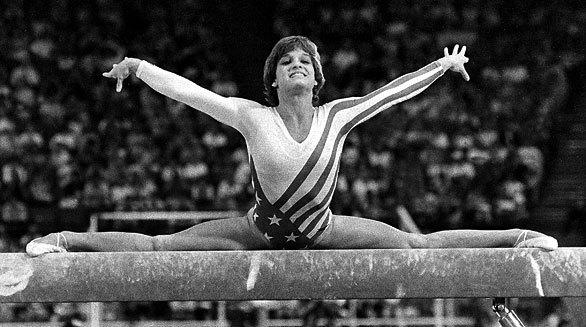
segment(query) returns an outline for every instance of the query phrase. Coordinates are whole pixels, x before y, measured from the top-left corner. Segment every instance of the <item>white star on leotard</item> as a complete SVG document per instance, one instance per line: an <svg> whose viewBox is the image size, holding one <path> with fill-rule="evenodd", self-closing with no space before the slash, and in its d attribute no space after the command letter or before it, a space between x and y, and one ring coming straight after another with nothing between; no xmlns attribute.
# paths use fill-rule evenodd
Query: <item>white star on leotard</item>
<svg viewBox="0 0 586 327"><path fill-rule="evenodd" d="M257 202L260 206L261 199L259 197L257 192L255 192L256 203Z"/></svg>
<svg viewBox="0 0 586 327"><path fill-rule="evenodd" d="M299 236L295 236L293 232L292 231L291 235L287 236L284 237L288 240L285 242L293 241L291 242L296 242L296 238L300 237Z"/></svg>
<svg viewBox="0 0 586 327"><path fill-rule="evenodd" d="M253 220L255 223L258 217L258 214L255 212L253 215Z"/></svg>
<svg viewBox="0 0 586 327"><path fill-rule="evenodd" d="M270 241L272 238L275 238L270 236L266 233L264 233L264 237L268 240Z"/></svg>
<svg viewBox="0 0 586 327"><path fill-rule="evenodd" d="M270 221L270 225L275 224L279 226L280 226L279 221L283 219L281 219L276 217L276 215L271 216L273 217L268 217L268 218L271 222Z"/></svg>

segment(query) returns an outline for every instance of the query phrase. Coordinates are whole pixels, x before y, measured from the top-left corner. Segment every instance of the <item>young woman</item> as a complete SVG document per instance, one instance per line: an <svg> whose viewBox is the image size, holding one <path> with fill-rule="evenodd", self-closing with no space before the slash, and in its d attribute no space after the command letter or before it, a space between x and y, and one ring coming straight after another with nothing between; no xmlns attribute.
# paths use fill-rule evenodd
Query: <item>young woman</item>
<svg viewBox="0 0 586 327"><path fill-rule="evenodd" d="M238 130L245 138L249 153L253 187L255 191L255 204L245 216L202 223L175 234L154 236L119 232L78 233L66 232L56 233L34 240L27 245L27 252L32 255L54 252L73 251L138 251L268 249L421 248L529 246L553 249L557 247L557 240L537 232L519 229L491 231L463 230L442 231L425 235L407 233L377 221L333 214L329 208L336 183L343 142L352 128L385 110L420 93L448 70L460 73L466 81L470 79L463 65L469 60L465 55L466 47L455 46L451 54L445 48L443 57L414 72L402 76L379 89L362 97L340 99L318 106L318 94L325 81L316 45L304 36L292 36L281 39L273 48L265 63L264 72L265 95L269 106L241 98L226 98L205 89L182 77L137 59L127 57L103 76L117 80L116 90L121 92L123 80L133 73L155 90L166 96L182 102Z"/></svg>

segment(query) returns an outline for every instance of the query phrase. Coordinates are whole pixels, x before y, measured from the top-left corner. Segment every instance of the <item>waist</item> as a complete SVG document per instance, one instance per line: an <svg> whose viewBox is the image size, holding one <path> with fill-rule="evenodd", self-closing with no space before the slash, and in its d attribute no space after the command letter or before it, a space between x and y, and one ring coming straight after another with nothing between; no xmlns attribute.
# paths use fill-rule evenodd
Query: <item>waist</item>
<svg viewBox="0 0 586 327"><path fill-rule="evenodd" d="M282 212L256 206L249 210L247 215L249 219L273 248L278 249L298 249L309 248L316 244L320 240L323 233L331 223L331 210L327 208L321 212L314 213L300 219L294 221L289 217L284 216Z"/></svg>

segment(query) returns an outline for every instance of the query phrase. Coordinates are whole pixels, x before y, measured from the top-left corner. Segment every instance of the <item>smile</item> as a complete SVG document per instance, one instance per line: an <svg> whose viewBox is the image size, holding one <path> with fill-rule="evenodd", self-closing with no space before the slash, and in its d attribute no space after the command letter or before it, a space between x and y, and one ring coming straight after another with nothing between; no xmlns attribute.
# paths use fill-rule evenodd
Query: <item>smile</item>
<svg viewBox="0 0 586 327"><path fill-rule="evenodd" d="M300 76L305 77L306 75L305 73L301 72L294 72L290 74L289 77Z"/></svg>

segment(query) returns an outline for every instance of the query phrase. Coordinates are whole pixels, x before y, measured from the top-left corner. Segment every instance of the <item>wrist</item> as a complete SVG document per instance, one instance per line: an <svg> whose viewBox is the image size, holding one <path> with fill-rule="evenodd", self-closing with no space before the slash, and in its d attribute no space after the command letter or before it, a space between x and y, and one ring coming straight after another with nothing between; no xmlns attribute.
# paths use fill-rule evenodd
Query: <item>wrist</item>
<svg viewBox="0 0 586 327"><path fill-rule="evenodd" d="M442 68L443 72L445 72L451 68L451 64L447 57L443 57L437 60L437 61L440 65Z"/></svg>
<svg viewBox="0 0 586 327"><path fill-rule="evenodd" d="M135 74L136 74L137 71L140 64L141 60L134 58L125 57L124 61L128 62L127 63L127 68L128 68L130 73Z"/></svg>

